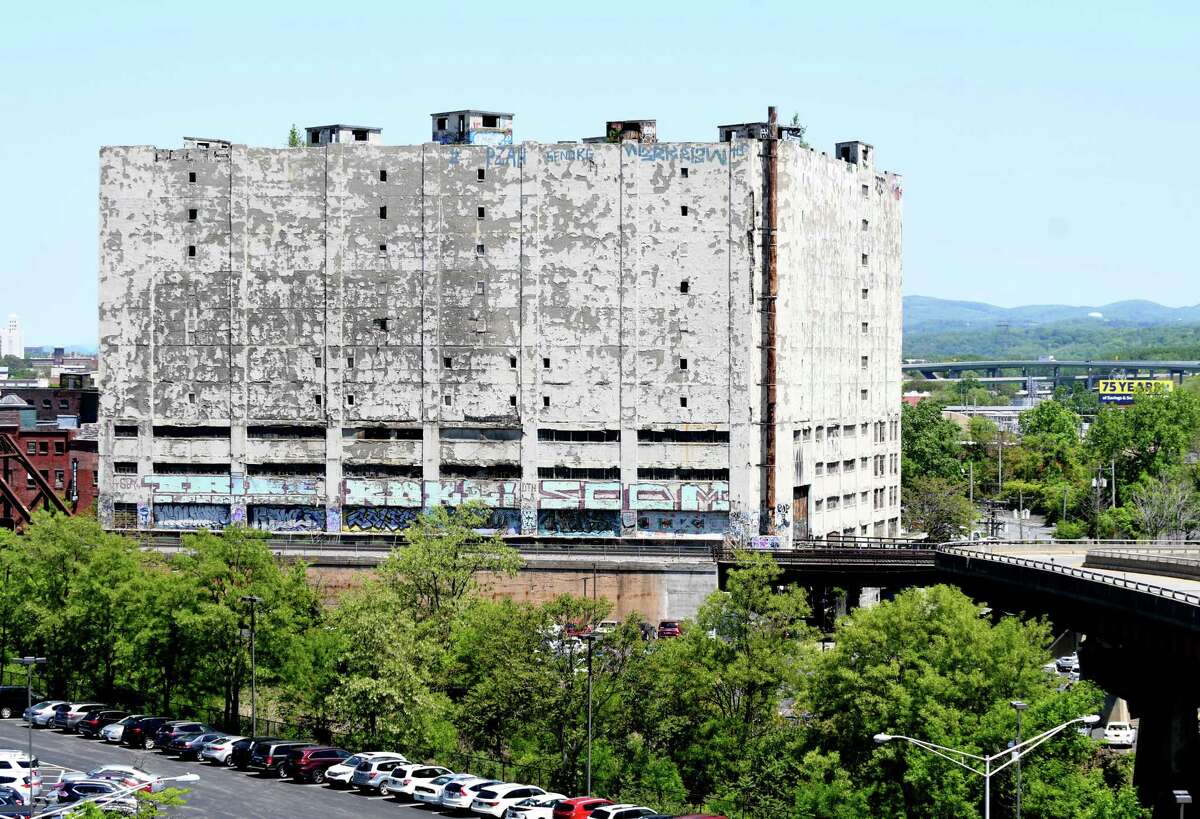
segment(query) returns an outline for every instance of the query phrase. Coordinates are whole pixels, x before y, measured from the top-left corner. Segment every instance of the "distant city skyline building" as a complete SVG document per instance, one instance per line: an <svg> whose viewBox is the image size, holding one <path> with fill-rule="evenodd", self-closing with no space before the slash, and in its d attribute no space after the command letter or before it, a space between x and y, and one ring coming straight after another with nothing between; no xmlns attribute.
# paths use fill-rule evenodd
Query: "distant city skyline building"
<svg viewBox="0 0 1200 819"><path fill-rule="evenodd" d="M19 357L24 357L23 338L18 314L13 313L8 316L7 322L0 333L0 357L8 355Z"/></svg>

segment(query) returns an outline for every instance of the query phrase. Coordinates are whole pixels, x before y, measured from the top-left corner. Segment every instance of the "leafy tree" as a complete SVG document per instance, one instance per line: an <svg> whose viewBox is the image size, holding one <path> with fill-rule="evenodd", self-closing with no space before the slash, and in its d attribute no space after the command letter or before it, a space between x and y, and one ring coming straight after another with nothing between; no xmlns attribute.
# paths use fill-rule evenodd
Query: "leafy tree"
<svg viewBox="0 0 1200 819"><path fill-rule="evenodd" d="M795 112L791 119L790 124L793 129L799 129L793 131L792 140L796 142L803 147L811 147L806 140L806 136L807 128L801 122L799 113Z"/></svg>
<svg viewBox="0 0 1200 819"><path fill-rule="evenodd" d="M1133 509L1140 528L1153 539L1163 535L1181 537L1186 537L1200 527L1200 500L1191 481L1161 475L1155 479L1148 480L1135 487L1131 492Z"/></svg>
<svg viewBox="0 0 1200 819"><path fill-rule="evenodd" d="M905 484L918 478L940 478L947 481L955 481L961 477L960 452L961 430L955 423L942 417L940 407L928 401L913 405L902 405L902 479Z"/></svg>
<svg viewBox="0 0 1200 819"><path fill-rule="evenodd" d="M295 124L292 124L288 136L288 148L304 147L304 141Z"/></svg>
<svg viewBox="0 0 1200 819"><path fill-rule="evenodd" d="M911 531L925 532L931 542L940 543L961 538L972 523L975 511L964 494L961 486L938 477L912 478L902 489L904 527Z"/></svg>

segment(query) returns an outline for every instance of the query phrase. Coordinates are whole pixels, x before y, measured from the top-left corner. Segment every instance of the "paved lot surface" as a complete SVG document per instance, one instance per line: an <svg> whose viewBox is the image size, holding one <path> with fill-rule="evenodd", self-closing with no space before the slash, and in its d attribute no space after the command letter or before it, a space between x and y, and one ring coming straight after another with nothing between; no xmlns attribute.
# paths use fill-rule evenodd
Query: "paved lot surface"
<svg viewBox="0 0 1200 819"><path fill-rule="evenodd" d="M222 819L272 819L287 817L317 817L335 819L358 817L391 817L395 819L429 819L442 815L438 811L375 797L362 796L358 791L336 791L324 786L296 783L163 756L157 752L137 751L46 729L36 729L33 736L35 754L43 765L85 771L103 764L136 765L152 773L167 777L196 772L201 780L187 785L191 792L187 806L176 810L176 815ZM23 722L0 719L0 748L25 749L28 735ZM49 782L58 779L56 772L46 777Z"/></svg>

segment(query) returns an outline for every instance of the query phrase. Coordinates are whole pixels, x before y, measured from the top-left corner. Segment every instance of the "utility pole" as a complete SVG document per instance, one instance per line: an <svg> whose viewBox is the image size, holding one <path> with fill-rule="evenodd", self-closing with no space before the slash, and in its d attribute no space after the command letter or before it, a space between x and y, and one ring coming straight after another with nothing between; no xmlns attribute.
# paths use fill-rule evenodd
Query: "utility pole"
<svg viewBox="0 0 1200 819"><path fill-rule="evenodd" d="M243 602L249 603L251 619L250 636L250 646L252 681L252 700L251 704L252 716L252 724L251 737L257 736L257 703L256 680L256 605L264 601L260 596L246 595L241 598Z"/></svg>
<svg viewBox="0 0 1200 819"><path fill-rule="evenodd" d="M1019 492L1018 522L1019 534L1019 540L1024 540L1024 519L1023 496L1023 487Z"/></svg>
<svg viewBox="0 0 1200 819"><path fill-rule="evenodd" d="M1116 499L1115 461L1115 459L1110 461L1110 471L1111 479L1110 488L1111 494L1110 505L1115 508L1117 504Z"/></svg>
<svg viewBox="0 0 1200 819"><path fill-rule="evenodd" d="M1015 770L1016 789L1015 810L1015 819L1020 819L1021 815L1021 802L1022 792L1021 769L1021 755L1019 752L1016 757ZM1012 701L1010 704L1016 712L1016 723L1017 721L1015 747L1020 746L1022 742L1021 736L1022 730L1022 712L1028 707L1026 703L1022 701Z"/></svg>
<svg viewBox="0 0 1200 819"><path fill-rule="evenodd" d="M593 703L592 699L593 677L593 645L599 634L593 631L582 636L588 644L587 661L587 746L586 769L586 794L590 796L592 792L592 749L593 727Z"/></svg>
<svg viewBox="0 0 1200 819"><path fill-rule="evenodd" d="M39 665L44 665L47 661L46 657L25 656L14 658L16 663L26 667L27 673L27 709L32 707L32 678L34 668ZM32 714L30 714L27 725L28 729L27 749L30 774L30 800L32 803L33 793L32 787L34 769L33 764L34 757L33 752L33 725Z"/></svg>

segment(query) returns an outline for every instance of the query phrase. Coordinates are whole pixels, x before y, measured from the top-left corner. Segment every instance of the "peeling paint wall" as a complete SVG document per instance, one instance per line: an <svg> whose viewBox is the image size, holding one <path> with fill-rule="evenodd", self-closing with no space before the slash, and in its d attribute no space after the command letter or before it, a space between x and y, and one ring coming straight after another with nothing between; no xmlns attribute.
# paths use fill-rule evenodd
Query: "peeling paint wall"
<svg viewBox="0 0 1200 819"><path fill-rule="evenodd" d="M373 143L289 149L112 147L101 150L101 506L138 503L144 527L224 505L231 520L283 530L395 531L411 520L409 510L477 498L497 509L496 528L509 532L758 536L764 530L761 329L763 159L761 142L737 139L730 143L668 143L385 146ZM879 175L887 195L875 197L876 172L782 143L780 161L781 400L777 486L798 487L815 452L787 442L805 425L873 422L899 415L899 178ZM639 430L716 430L726 437L709 443L639 442ZM810 507L806 516L836 530L874 525L877 512L860 507L824 519ZM639 480L639 470L728 470L728 480ZM543 430L619 430L618 438L594 442L538 441ZM448 439L441 431L461 427L511 430L508 438ZM797 512L788 500L766 513L785 537ZM162 462L213 465L211 473L155 474ZM208 434L155 434L162 427L227 428L228 435ZM607 473L606 479L557 479L573 469ZM113 472L115 461L137 462L137 476ZM865 341L857 336L860 320L879 328ZM855 231L864 213L874 226L865 238ZM248 427L286 430L251 438ZM869 269L860 271L859 251L873 254ZM860 200L859 182L872 185L872 198ZM869 279L873 297L854 299ZM812 483L813 499L834 489ZM173 515L148 514L161 505Z"/></svg>

